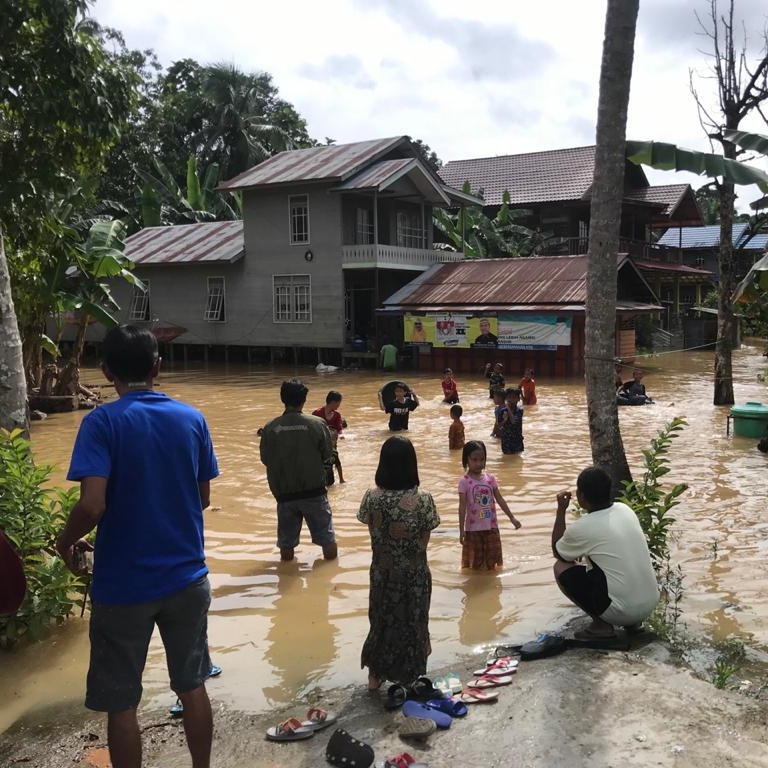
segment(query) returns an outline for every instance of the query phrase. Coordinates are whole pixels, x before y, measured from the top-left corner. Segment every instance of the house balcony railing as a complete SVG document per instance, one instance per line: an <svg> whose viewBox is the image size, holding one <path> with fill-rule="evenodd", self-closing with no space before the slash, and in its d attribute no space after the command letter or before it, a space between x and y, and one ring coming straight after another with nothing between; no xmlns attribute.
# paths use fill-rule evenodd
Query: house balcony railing
<svg viewBox="0 0 768 768"><path fill-rule="evenodd" d="M397 246L377 244L342 245L342 264L344 268L352 269L371 268L414 270L423 271L437 263L463 260L464 256L463 252Z"/></svg>
<svg viewBox="0 0 768 768"><path fill-rule="evenodd" d="M682 252L678 248L650 243L645 241L622 237L619 241L619 253L626 253L635 259L643 261L652 261L676 264L682 263ZM550 245L544 244L536 255L580 255L588 253L588 237L569 237L560 239Z"/></svg>

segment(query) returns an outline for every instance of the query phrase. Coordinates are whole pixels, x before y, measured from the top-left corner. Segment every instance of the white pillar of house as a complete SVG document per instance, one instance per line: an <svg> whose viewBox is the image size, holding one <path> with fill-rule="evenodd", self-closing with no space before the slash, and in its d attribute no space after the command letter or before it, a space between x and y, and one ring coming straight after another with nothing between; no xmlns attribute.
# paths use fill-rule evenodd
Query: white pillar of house
<svg viewBox="0 0 768 768"><path fill-rule="evenodd" d="M421 247L425 250L427 246L426 241L426 233L425 212L425 208L424 203L422 200L420 204L421 226Z"/></svg>
<svg viewBox="0 0 768 768"><path fill-rule="evenodd" d="M373 237L374 245L378 246L379 241L378 232L378 195L377 190L374 190L373 195Z"/></svg>

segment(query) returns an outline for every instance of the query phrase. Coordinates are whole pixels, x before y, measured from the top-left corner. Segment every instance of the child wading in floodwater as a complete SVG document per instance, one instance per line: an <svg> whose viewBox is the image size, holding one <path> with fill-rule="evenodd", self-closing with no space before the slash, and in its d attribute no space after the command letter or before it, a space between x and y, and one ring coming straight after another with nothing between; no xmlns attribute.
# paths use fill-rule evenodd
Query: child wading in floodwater
<svg viewBox="0 0 768 768"><path fill-rule="evenodd" d="M501 445L503 454L515 454L524 452L524 445L522 428L523 414L523 409L520 403L520 390L516 388L510 388L505 391L505 404L503 414L503 423L501 429Z"/></svg>
<svg viewBox="0 0 768 768"><path fill-rule="evenodd" d="M462 464L467 472L458 483L459 501L459 521L460 541L462 545L462 568L483 569L492 570L497 565L503 565L502 548L496 513L496 501L517 530L521 527L521 523L511 512L501 494L495 477L485 471L486 459L486 448L482 441L470 441L464 447L462 455Z"/></svg>
<svg viewBox="0 0 768 768"><path fill-rule="evenodd" d="M461 405L456 404L451 407L450 412L452 423L449 429L449 450L457 450L462 449L465 443L465 432L464 425L461 419L463 412Z"/></svg>
<svg viewBox="0 0 768 768"><path fill-rule="evenodd" d="M534 377L534 370L530 368L525 370L523 377L520 382L519 388L521 392L521 398L524 405L535 405L537 402L536 389L536 385Z"/></svg>
<svg viewBox="0 0 768 768"><path fill-rule="evenodd" d="M339 433L334 429L329 429L333 451L332 452L332 458L333 464L326 467L326 485L329 486L335 483L334 468L338 474L340 484L345 483L342 466L338 452L338 441Z"/></svg>
<svg viewBox="0 0 768 768"><path fill-rule="evenodd" d="M485 370L485 375L489 380L489 397L493 398L494 389L504 389L505 385L505 382L503 374L503 366L501 362L496 362L491 369L491 363L486 363Z"/></svg>
<svg viewBox="0 0 768 768"><path fill-rule="evenodd" d="M444 395L443 403L454 404L459 402L459 397L457 389L457 385L450 368L446 368L441 382Z"/></svg>
<svg viewBox="0 0 768 768"><path fill-rule="evenodd" d="M497 389L493 391L492 395L494 403L494 425L490 437L501 438L501 431L504 421L504 415L506 411L504 389Z"/></svg>

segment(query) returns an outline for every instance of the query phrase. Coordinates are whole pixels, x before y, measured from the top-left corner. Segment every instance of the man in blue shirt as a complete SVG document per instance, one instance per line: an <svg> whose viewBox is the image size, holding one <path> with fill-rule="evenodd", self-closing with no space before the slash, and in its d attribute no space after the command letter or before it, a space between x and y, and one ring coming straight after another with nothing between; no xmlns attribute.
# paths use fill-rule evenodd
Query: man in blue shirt
<svg viewBox="0 0 768 768"><path fill-rule="evenodd" d="M204 682L210 671L207 643L207 614L211 599L204 553L203 510L209 505L210 480L219 474L207 423L199 412L152 389L160 364L156 339L149 330L126 325L109 331L104 339L102 371L120 397L92 411L81 422L67 479L81 483L81 492L56 547L72 572L84 573L82 550L94 549L90 632L91 654L85 705L90 709L108 712L108 741L113 768L141 768L141 740L136 711L142 692L141 680L151 635L157 624L165 647L170 681L183 706L184 726L194 768L209 768L212 733L212 713ZM98 525L94 548L82 538Z"/></svg>

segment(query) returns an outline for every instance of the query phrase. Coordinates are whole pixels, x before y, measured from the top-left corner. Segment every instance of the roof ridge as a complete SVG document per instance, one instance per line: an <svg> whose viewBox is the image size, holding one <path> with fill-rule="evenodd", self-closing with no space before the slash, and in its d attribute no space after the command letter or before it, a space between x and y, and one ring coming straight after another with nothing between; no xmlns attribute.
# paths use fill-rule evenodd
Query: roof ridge
<svg viewBox="0 0 768 768"><path fill-rule="evenodd" d="M443 168L452 163L471 162L481 160L491 160L504 158L519 157L541 154L549 154L579 150L584 149L593 149L597 146L594 144L585 145L547 150L539 150L531 152L526 152L486 156L470 158L465 158L458 160L450 160L445 163Z"/></svg>

